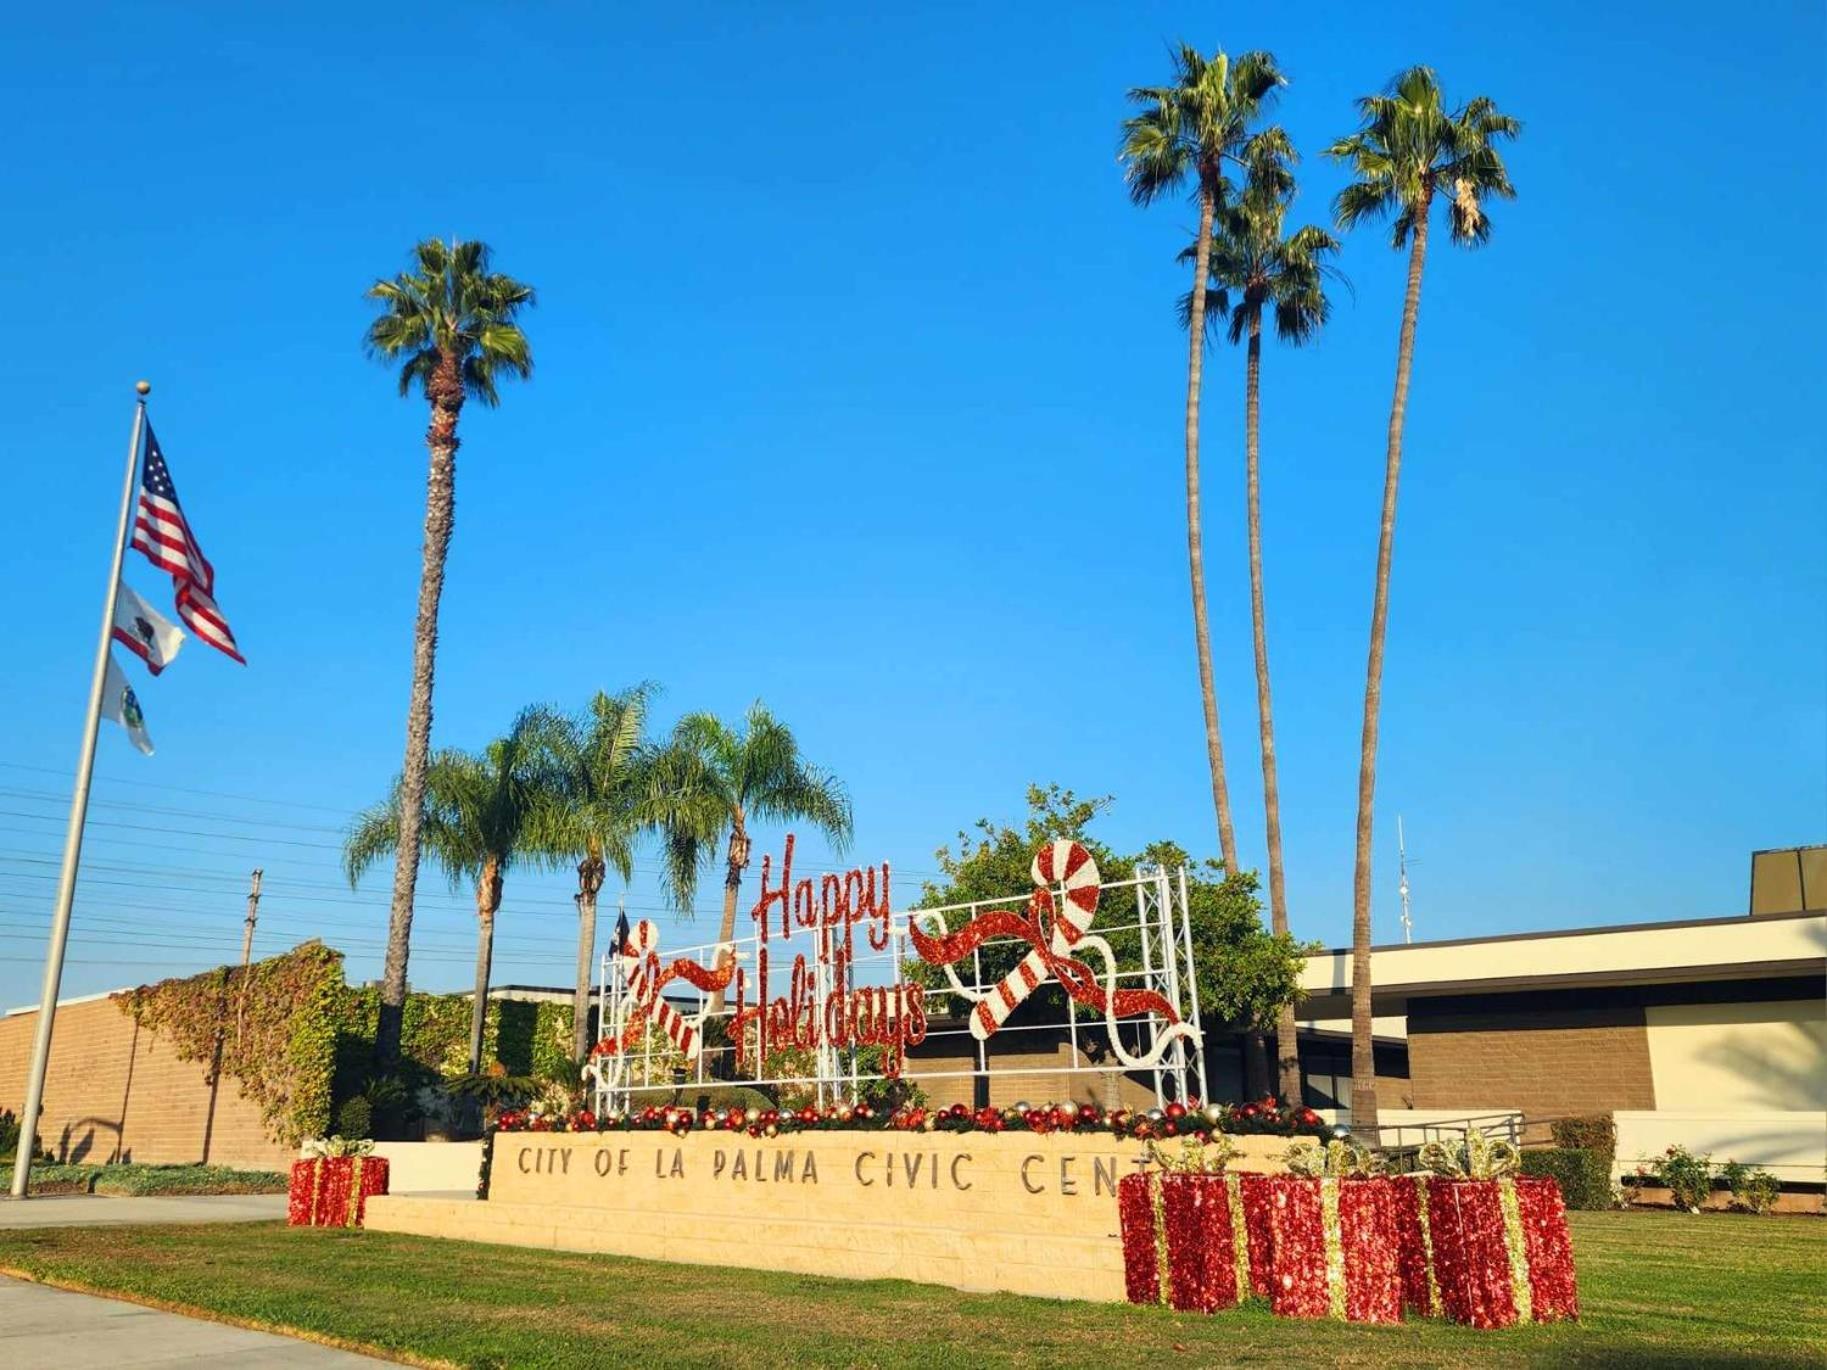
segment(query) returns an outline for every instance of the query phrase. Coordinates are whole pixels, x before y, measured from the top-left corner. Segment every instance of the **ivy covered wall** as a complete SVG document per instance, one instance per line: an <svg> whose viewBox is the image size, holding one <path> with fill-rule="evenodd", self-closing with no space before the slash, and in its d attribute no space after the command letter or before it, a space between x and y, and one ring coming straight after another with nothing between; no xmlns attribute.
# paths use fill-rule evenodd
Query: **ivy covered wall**
<svg viewBox="0 0 1827 1370"><path fill-rule="evenodd" d="M200 1062L259 1105L270 1136L287 1146L328 1132L341 1104L370 1085L379 995L375 986L351 988L345 985L342 954L315 941L245 968L227 967L142 987L118 998L119 1006L143 1028L169 1041L183 1059ZM550 1076L565 1070L571 1033L569 1004L491 1000L485 1024L484 1065L498 1061L509 1074ZM408 1087L455 1079L467 1070L470 996L413 993L404 1007L401 1077Z"/></svg>
<svg viewBox="0 0 1827 1370"><path fill-rule="evenodd" d="M237 1082L243 1095L258 1104L270 1136L288 1146L325 1131L331 1114L338 1017L346 993L341 954L313 940L285 954L241 967L224 967L184 979L168 979L121 995L118 1004L140 1027L169 1041L182 1059L207 1064L207 1077Z"/></svg>

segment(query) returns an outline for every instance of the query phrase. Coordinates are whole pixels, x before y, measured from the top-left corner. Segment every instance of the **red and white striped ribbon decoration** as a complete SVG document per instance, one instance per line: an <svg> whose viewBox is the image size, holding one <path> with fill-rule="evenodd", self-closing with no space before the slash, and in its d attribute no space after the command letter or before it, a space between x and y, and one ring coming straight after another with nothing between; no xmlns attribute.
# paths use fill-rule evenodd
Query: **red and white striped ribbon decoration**
<svg viewBox="0 0 1827 1370"><path fill-rule="evenodd" d="M1085 847L1074 841L1059 839L1038 849L1031 866L1031 877L1040 889L1060 885L1065 900L1055 920L1049 944L1056 955L1065 957L1091 926L1098 905L1101 885L1097 864ZM977 1004L970 1017L970 1030L977 1039L986 1040L1002 1026L1012 1012L1050 976L1046 960L1037 946Z"/></svg>
<svg viewBox="0 0 1827 1370"><path fill-rule="evenodd" d="M661 994L663 980L658 953L658 929L651 920L641 920L630 932L629 943L621 958L623 974L636 1006L646 1021L655 1027L689 1060L696 1059L701 1045L698 1030L672 1007Z"/></svg>

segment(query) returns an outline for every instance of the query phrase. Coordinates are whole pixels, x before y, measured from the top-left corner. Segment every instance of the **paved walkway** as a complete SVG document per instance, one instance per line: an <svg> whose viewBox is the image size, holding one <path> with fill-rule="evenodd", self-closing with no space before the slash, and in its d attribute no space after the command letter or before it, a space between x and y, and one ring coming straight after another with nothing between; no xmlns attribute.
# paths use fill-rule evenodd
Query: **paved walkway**
<svg viewBox="0 0 1827 1370"><path fill-rule="evenodd" d="M101 1225L203 1223L283 1220L287 1214L286 1195L193 1196L187 1197L108 1197L88 1195L70 1195L17 1200L0 1198L0 1229Z"/></svg>
<svg viewBox="0 0 1827 1370"><path fill-rule="evenodd" d="M154 1366L343 1367L374 1367L380 1361L290 1338L185 1317L116 1300L69 1292L0 1277L0 1365L23 1368L54 1367L58 1370L119 1370L123 1366Z"/></svg>

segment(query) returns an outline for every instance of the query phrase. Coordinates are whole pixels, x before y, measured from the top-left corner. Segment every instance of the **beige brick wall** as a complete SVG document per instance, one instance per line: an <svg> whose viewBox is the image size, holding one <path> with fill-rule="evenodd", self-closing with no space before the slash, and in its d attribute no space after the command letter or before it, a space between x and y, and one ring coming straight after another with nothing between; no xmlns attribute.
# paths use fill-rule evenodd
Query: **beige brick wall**
<svg viewBox="0 0 1827 1370"><path fill-rule="evenodd" d="M1456 1013L1427 1016L1411 1013L1409 1024L1410 1092L1418 1109L1522 1110L1527 1117L1547 1118L1656 1107L1647 1030L1641 1008L1597 1008L1484 1014Z"/></svg>
<svg viewBox="0 0 1827 1370"><path fill-rule="evenodd" d="M60 1159L100 1162L185 1163L200 1162L284 1170L291 1152L266 1136L257 1105L241 1097L237 1082L225 1076L212 1091L205 1063L180 1061L169 1043L142 1029L111 999L64 1004L58 1011L38 1133L43 1144ZM0 1018L0 1108L21 1111L37 1014L33 1011Z"/></svg>

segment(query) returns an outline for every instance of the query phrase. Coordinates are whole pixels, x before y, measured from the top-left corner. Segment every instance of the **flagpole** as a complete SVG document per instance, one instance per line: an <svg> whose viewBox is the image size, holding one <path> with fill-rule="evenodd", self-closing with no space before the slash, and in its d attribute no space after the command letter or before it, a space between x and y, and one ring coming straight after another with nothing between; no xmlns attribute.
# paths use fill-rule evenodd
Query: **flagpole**
<svg viewBox="0 0 1827 1370"><path fill-rule="evenodd" d="M127 540L150 384L143 380L136 383L138 397L133 421L110 571L69 818L56 905L47 956L11 1188L15 1199L26 1195L57 1006L90 789L96 741L109 659L115 604Z"/></svg>

